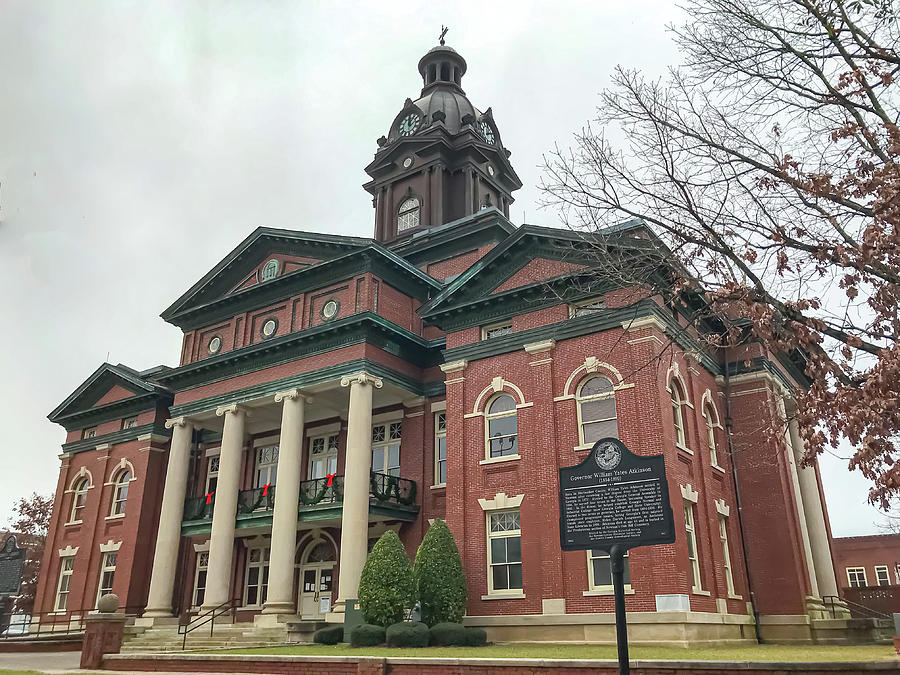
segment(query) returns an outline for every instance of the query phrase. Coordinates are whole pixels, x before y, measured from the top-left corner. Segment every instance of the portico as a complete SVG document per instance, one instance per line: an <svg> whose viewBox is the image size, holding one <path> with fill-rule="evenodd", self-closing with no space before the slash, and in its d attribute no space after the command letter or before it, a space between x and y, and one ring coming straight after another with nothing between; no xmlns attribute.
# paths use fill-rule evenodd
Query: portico
<svg viewBox="0 0 900 675"><path fill-rule="evenodd" d="M260 613L272 616L266 622L278 621L279 614L296 619L303 591L296 590L298 574L298 531L324 527L340 528L337 571L338 587L331 613L341 614L347 600L355 598L367 550L370 521L410 521L416 518L415 483L400 476L399 460L402 420L412 393L365 370L303 388L291 387L266 396L233 401L206 411L168 420L173 437L166 477L146 617L159 620L173 616L178 546L186 535L202 539L208 532L208 544L204 542L205 582L199 612L206 612L233 602L232 583L236 537L255 535L268 543L264 604ZM193 455L197 467L208 450L198 440L205 432L222 433L211 479L208 474L201 494L189 495L189 466ZM373 410L394 409L379 414L376 420L395 419L388 434L396 434L396 463L382 461L383 449L376 447L380 465L373 468ZM275 467L260 466L260 446L248 445L249 437L266 437L266 462L277 456ZM309 460L304 463L304 442L309 444ZM254 486L245 489L248 475ZM343 471L338 473L339 454ZM346 438L341 448L337 438ZM312 437L321 430L326 435ZM192 477L197 482L199 468Z"/></svg>

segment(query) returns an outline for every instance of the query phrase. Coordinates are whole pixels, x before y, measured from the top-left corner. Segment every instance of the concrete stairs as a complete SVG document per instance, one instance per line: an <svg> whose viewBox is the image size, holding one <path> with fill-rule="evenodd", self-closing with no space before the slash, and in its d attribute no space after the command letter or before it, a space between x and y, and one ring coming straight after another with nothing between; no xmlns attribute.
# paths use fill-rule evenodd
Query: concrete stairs
<svg viewBox="0 0 900 675"><path fill-rule="evenodd" d="M211 636L209 625L202 626L188 634L184 649L188 651L217 650L260 647L270 647L275 645L306 642L311 642L313 632L324 625L313 622L301 622L262 627L256 626L250 622L222 623L216 622ZM179 634L175 625L148 627L126 626L121 652L128 653L181 652L184 636Z"/></svg>

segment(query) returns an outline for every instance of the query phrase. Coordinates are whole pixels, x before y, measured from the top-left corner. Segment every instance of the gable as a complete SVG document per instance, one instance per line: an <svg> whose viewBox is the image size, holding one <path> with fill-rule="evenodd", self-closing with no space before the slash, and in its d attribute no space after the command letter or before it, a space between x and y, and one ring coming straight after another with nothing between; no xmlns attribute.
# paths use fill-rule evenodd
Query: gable
<svg viewBox="0 0 900 675"><path fill-rule="evenodd" d="M94 403L92 407L96 407L135 396L135 392L129 390L119 385L115 385L110 389Z"/></svg>
<svg viewBox="0 0 900 675"><path fill-rule="evenodd" d="M546 280L585 268L585 264L578 264L561 260L555 260L547 258L537 258L527 263L504 282L490 292L494 294Z"/></svg>
<svg viewBox="0 0 900 675"><path fill-rule="evenodd" d="M234 293L281 276L310 266L322 262L322 257L317 257L290 255L282 253L268 252L246 277L242 279L228 294Z"/></svg>

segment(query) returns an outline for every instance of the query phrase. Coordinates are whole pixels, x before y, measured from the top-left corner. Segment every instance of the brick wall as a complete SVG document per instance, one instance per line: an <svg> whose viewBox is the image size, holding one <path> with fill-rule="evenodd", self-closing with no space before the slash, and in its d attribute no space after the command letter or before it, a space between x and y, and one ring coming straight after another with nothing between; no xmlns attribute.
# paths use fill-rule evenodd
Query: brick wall
<svg viewBox="0 0 900 675"><path fill-rule="evenodd" d="M883 534L866 536L833 538L833 553L838 585L839 589L849 587L847 567L864 567L868 586L878 586L875 566L884 566L888 567L889 581L891 585L900 585L900 567L900 534Z"/></svg>

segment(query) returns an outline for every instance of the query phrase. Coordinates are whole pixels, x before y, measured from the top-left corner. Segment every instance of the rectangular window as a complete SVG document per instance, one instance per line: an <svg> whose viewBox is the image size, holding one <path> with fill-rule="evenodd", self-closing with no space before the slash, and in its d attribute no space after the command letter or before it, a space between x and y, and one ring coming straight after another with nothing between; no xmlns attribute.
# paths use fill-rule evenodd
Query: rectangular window
<svg viewBox="0 0 900 675"><path fill-rule="evenodd" d="M569 310L570 318L585 316L589 316L605 309L606 309L605 300L602 298L596 298L571 305Z"/></svg>
<svg viewBox="0 0 900 675"><path fill-rule="evenodd" d="M97 427L91 427L83 430L82 438L87 439L94 438L97 433Z"/></svg>
<svg viewBox="0 0 900 675"><path fill-rule="evenodd" d="M435 442L434 446L435 458L435 474L434 481L435 485L444 485L446 481L446 412L435 413Z"/></svg>
<svg viewBox="0 0 900 675"><path fill-rule="evenodd" d="M309 480L322 479L337 472L338 450L338 434L313 437L310 442L310 455L307 475Z"/></svg>
<svg viewBox="0 0 900 675"><path fill-rule="evenodd" d="M197 552L196 559L195 578L193 600L193 606L198 607L203 604L205 597L205 590L207 578L209 555L207 551Z"/></svg>
<svg viewBox="0 0 900 675"><path fill-rule="evenodd" d="M511 334L513 331L511 323L505 323L501 324L498 324L482 327L482 340L487 340Z"/></svg>
<svg viewBox="0 0 900 675"><path fill-rule="evenodd" d="M685 525L692 584L692 590L697 591L703 590L702 588L695 527L695 508L693 502L685 500L684 505Z"/></svg>
<svg viewBox="0 0 900 675"><path fill-rule="evenodd" d="M275 445L257 448L255 482L254 487L258 488L267 485L275 485L277 476L277 465L279 453L279 447Z"/></svg>
<svg viewBox="0 0 900 675"><path fill-rule="evenodd" d="M880 566L875 566L875 570L877 585L882 586L890 585L890 579L889 570L888 566L884 565L878 565Z"/></svg>
<svg viewBox="0 0 900 675"><path fill-rule="evenodd" d="M98 586L97 603L102 596L109 594L113 592L113 584L117 561L117 552L104 552L101 562L100 573Z"/></svg>
<svg viewBox="0 0 900 675"><path fill-rule="evenodd" d="M215 493L217 485L217 478L219 469L220 455L217 454L209 457L207 467L206 490L205 494L210 494Z"/></svg>
<svg viewBox="0 0 900 675"><path fill-rule="evenodd" d="M385 424L373 425L372 436L372 463L371 470L376 473L398 476L400 475L400 449L402 430L402 423L398 421Z"/></svg>
<svg viewBox="0 0 900 675"><path fill-rule="evenodd" d="M607 552L599 549L588 550L589 586L590 590L611 590L613 586L611 563L611 558ZM624 582L626 589L630 589L630 572L629 555L627 551L624 556Z"/></svg>
<svg viewBox="0 0 900 675"><path fill-rule="evenodd" d="M864 567L848 567L846 569L849 586L853 588L866 587L867 585L866 573Z"/></svg>
<svg viewBox="0 0 900 675"><path fill-rule="evenodd" d="M58 587L54 611L65 611L67 608L67 600L70 589L71 579L74 569L74 556L65 556L60 559L60 574L58 582Z"/></svg>
<svg viewBox="0 0 900 675"><path fill-rule="evenodd" d="M128 429L133 428L137 426L137 416L132 417L123 419L122 425L122 429Z"/></svg>
<svg viewBox="0 0 900 675"><path fill-rule="evenodd" d="M248 552L244 598L244 606L261 606L266 602L269 570L269 559L270 549L266 547L250 548Z"/></svg>
<svg viewBox="0 0 900 675"><path fill-rule="evenodd" d="M727 520L726 516L720 514L718 518L718 522L721 546L723 551L723 559L724 569L727 587L727 591L730 596L735 595L731 560L727 534Z"/></svg>
<svg viewBox="0 0 900 675"><path fill-rule="evenodd" d="M519 510L491 512L487 515L488 530L488 581L489 593L501 594L522 591L523 587L520 518Z"/></svg>

